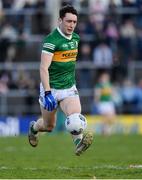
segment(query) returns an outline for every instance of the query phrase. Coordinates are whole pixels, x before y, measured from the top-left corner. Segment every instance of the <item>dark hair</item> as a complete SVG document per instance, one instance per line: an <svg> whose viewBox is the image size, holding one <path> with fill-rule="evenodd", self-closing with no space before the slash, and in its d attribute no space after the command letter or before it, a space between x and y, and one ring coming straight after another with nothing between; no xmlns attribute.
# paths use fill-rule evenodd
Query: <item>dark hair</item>
<svg viewBox="0 0 142 180"><path fill-rule="evenodd" d="M59 16L61 19L64 18L66 13L71 13L76 15L77 17L78 15L77 11L73 6L69 5L65 5L67 6L64 6L60 9L59 14Z"/></svg>

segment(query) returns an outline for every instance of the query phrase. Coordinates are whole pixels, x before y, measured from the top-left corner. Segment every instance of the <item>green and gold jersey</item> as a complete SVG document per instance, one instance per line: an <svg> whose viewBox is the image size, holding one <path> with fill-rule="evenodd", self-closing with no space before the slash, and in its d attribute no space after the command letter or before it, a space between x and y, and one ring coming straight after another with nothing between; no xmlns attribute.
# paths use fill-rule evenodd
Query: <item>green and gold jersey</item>
<svg viewBox="0 0 142 180"><path fill-rule="evenodd" d="M103 101L107 102L112 100L112 87L111 83L107 82L109 83L99 83L96 85L96 89L100 89L100 101L102 101L103 103Z"/></svg>
<svg viewBox="0 0 142 180"><path fill-rule="evenodd" d="M72 87L75 83L75 67L76 59L78 52L78 44L80 39L78 35L75 33L72 34L71 38L67 38L60 30L61 29L57 28L51 33L47 36L45 38L43 42L42 52L47 53L52 53L53 55L52 61L50 66L49 69L49 76L50 86L51 88L60 89L64 89Z"/></svg>

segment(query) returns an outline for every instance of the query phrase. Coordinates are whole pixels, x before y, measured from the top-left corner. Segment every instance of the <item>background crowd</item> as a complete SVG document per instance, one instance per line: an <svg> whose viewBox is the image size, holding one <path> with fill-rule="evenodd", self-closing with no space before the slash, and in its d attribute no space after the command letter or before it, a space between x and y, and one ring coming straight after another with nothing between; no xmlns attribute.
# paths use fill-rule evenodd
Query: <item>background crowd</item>
<svg viewBox="0 0 142 180"><path fill-rule="evenodd" d="M110 81L112 89L111 99L115 106L117 113L121 113L138 114L142 113L142 73L138 72L134 79L130 78L129 73L129 66L133 62L142 62L142 0L64 0L60 0L61 5L72 4L79 10L79 20L76 31L81 37L77 66L77 82L80 93L85 92L85 96L89 99L89 109L84 105L82 110L86 113L98 114L96 99L94 93L97 84L102 73L105 72L110 76ZM43 37L49 33L51 29L51 17L54 11L50 9L51 0L0 0L0 96L6 96L12 92L12 90L22 90L22 92L26 94L24 103L29 107L33 104L37 103L39 78L38 69L34 68L40 61L41 46ZM84 97L81 93L81 101L86 102ZM30 69L28 63L33 63Z"/></svg>

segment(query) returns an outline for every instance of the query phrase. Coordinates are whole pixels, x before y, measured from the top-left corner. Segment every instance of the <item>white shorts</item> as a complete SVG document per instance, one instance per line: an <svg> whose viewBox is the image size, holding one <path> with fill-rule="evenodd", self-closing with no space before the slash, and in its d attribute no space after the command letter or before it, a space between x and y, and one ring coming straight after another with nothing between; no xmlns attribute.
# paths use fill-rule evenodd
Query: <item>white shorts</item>
<svg viewBox="0 0 142 180"><path fill-rule="evenodd" d="M98 109L100 114L110 114L108 113L112 114L115 114L115 108L113 102L100 102L98 105Z"/></svg>
<svg viewBox="0 0 142 180"><path fill-rule="evenodd" d="M58 102L59 102L68 97L72 97L79 96L78 91L75 85L74 84L71 88L65 89L54 89L52 88L51 90L52 94L57 101ZM40 83L40 90L39 101L40 105L44 107L44 97L45 93L42 83Z"/></svg>

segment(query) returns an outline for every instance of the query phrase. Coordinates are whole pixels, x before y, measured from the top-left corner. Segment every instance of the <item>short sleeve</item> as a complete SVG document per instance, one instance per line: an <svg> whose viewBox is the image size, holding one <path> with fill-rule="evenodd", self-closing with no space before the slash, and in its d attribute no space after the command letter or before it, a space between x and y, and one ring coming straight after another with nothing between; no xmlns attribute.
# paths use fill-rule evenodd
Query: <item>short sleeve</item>
<svg viewBox="0 0 142 180"><path fill-rule="evenodd" d="M42 48L42 52L49 53L54 53L56 45L55 44L53 40L52 41L52 37L48 36L44 38Z"/></svg>

